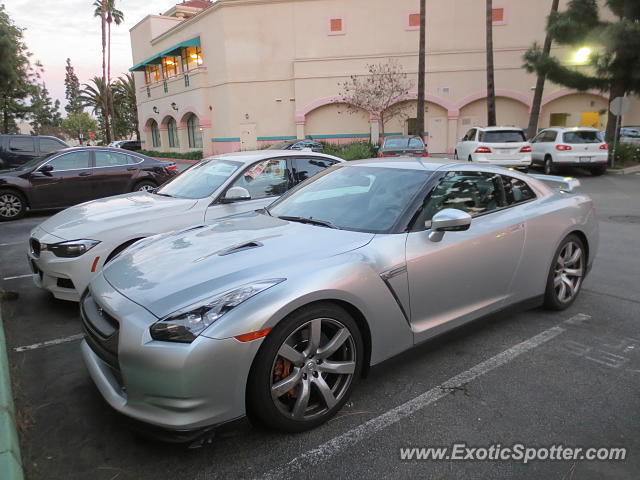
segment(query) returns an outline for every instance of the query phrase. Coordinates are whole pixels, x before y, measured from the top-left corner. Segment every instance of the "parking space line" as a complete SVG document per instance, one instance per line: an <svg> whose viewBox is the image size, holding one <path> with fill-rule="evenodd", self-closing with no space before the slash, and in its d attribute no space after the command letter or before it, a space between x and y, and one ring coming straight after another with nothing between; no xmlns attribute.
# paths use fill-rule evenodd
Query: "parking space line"
<svg viewBox="0 0 640 480"><path fill-rule="evenodd" d="M10 246L19 245L25 242L11 242L9 243L0 243L0 247Z"/></svg>
<svg viewBox="0 0 640 480"><path fill-rule="evenodd" d="M3 278L3 281L25 278L31 277L35 274L24 274L26 275L22 275L7 277Z"/></svg>
<svg viewBox="0 0 640 480"><path fill-rule="evenodd" d="M515 359L519 356L551 340L566 331L562 324L571 325L587 320L590 316L583 314L579 314L564 322L546 330L494 356L455 376L426 392L378 416L371 419L365 423L342 434L296 457L286 464L278 468L265 473L261 478L270 479L276 479L299 475L310 467L318 465L357 443L386 428L445 397L450 394L450 389L467 383Z"/></svg>
<svg viewBox="0 0 640 480"><path fill-rule="evenodd" d="M37 343L30 345L13 348L15 352L23 352L61 344L75 341L80 340L84 338L84 334L81 333L67 337Z"/></svg>

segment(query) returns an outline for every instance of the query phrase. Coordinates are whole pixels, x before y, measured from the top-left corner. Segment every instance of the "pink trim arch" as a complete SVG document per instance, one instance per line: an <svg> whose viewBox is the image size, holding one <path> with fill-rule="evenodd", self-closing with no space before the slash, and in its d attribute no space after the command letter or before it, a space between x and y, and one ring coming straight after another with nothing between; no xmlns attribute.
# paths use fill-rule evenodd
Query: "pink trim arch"
<svg viewBox="0 0 640 480"><path fill-rule="evenodd" d="M344 103L337 95L320 98L308 104L302 108L296 111L295 116L295 122L298 124L305 124L306 120L306 116L312 111L316 109L326 105L340 103Z"/></svg>
<svg viewBox="0 0 640 480"><path fill-rule="evenodd" d="M495 92L496 97L509 98L518 101L531 109L531 101L528 96L518 91L506 89L496 89ZM483 99L487 97L487 90L483 90L467 96L460 100L457 104L458 111L461 109L475 101Z"/></svg>
<svg viewBox="0 0 640 480"><path fill-rule="evenodd" d="M179 128L186 128L186 123L187 117L191 114L195 115L198 119L201 127L207 128L211 126L211 121L210 117L201 114L193 107L190 106L180 110L180 117Z"/></svg>
<svg viewBox="0 0 640 480"><path fill-rule="evenodd" d="M562 89L544 97L541 103L541 107L543 107L555 100L567 96L577 94L588 94L600 97L608 101L608 97L600 91L594 89L585 91L581 91L565 88L567 89Z"/></svg>

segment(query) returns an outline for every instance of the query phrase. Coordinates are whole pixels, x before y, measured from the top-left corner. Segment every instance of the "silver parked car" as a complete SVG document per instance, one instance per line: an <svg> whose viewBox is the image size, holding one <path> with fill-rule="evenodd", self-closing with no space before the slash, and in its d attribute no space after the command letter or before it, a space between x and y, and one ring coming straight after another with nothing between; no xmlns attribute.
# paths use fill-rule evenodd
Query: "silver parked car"
<svg viewBox="0 0 640 480"><path fill-rule="evenodd" d="M445 331L518 302L537 298L551 309L566 309L576 298L597 250L597 225L591 198L574 190L579 183L567 178L525 175L498 167L473 164L426 164L418 159L402 158L339 163L298 186L266 208L143 240L121 253L92 281L80 304L87 337L81 348L91 376L108 403L127 416L158 427L195 433L248 415L267 426L286 431L300 431L320 425L341 409L362 371Z"/></svg>

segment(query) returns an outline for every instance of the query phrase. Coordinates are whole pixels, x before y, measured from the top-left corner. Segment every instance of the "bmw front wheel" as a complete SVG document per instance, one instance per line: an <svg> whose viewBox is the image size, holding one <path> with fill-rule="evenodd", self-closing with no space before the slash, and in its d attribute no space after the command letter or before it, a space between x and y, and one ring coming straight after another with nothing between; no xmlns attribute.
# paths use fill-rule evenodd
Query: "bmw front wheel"
<svg viewBox="0 0 640 480"><path fill-rule="evenodd" d="M325 422L339 410L347 400L353 386L361 371L363 358L363 344L361 334L355 321L344 309L331 303L318 303L295 312L283 320L268 336L257 354L252 366L247 389L247 408L251 418L268 427L286 432L299 432L313 428Z"/></svg>

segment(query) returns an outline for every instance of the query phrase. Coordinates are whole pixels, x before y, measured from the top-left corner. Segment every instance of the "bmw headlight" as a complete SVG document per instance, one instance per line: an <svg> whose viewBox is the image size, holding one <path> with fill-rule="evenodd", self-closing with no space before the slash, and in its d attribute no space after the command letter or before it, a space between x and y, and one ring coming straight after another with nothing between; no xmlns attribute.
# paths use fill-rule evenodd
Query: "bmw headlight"
<svg viewBox="0 0 640 480"><path fill-rule="evenodd" d="M249 283L233 290L215 296L184 308L153 324L150 328L151 337L156 340L186 343L191 343L208 327L226 313L255 295L285 280L281 278Z"/></svg>
<svg viewBox="0 0 640 480"><path fill-rule="evenodd" d="M69 258L81 256L89 250L99 244L99 241L87 239L83 239L79 240L66 241L54 244L41 245L41 249L51 251L55 256Z"/></svg>

